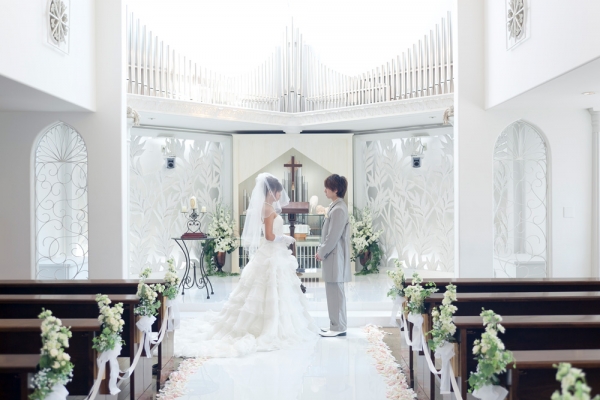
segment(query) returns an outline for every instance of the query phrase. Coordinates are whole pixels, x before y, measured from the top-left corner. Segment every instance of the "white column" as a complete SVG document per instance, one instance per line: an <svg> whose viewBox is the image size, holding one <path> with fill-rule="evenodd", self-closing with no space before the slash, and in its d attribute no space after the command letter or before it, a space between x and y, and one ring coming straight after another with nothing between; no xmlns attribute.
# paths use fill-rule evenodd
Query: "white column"
<svg viewBox="0 0 600 400"><path fill-rule="evenodd" d="M600 109L588 109L591 115L592 129L592 210L592 258L591 275L595 277L600 277L600 137Z"/></svg>

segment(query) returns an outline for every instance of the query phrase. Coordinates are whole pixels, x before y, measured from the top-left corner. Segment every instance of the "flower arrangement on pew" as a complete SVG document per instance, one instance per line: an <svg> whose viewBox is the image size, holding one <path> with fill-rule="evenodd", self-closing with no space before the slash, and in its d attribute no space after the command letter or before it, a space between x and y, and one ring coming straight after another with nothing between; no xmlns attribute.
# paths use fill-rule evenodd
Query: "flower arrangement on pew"
<svg viewBox="0 0 600 400"><path fill-rule="evenodd" d="M426 283L424 288L421 284L423 280L418 273L414 272L412 278L412 284L408 286L403 290L408 300L406 308L410 314L422 314L426 312L424 304L424 300L434 293L438 291L435 283L431 282Z"/></svg>
<svg viewBox="0 0 600 400"><path fill-rule="evenodd" d="M179 291L179 286L181 281L176 271L173 258L167 260L168 268L164 278L164 285L163 296L165 299L165 304L167 308L167 329L171 331L179 327L179 312L177 298Z"/></svg>
<svg viewBox="0 0 600 400"><path fill-rule="evenodd" d="M431 312L432 318L432 330L430 331L432 338L428 343L431 350L434 351L448 343L456 342L454 335L456 331L456 327L452 319L457 307L451 303L456 300L456 285L450 284L446 287L441 306L433 308Z"/></svg>
<svg viewBox="0 0 600 400"><path fill-rule="evenodd" d="M558 370L556 376L557 381L561 381L561 392L556 391L551 395L551 400L600 400L600 395L591 398L591 389L587 384L585 378L585 374L581 369L573 368L571 364L567 363L561 363L553 366L559 369Z"/></svg>
<svg viewBox="0 0 600 400"><path fill-rule="evenodd" d="M93 348L101 353L114 350L126 342L120 337L123 330L124 322L122 318L123 310L123 303L118 303L111 307L111 301L107 295L98 294L95 299L98 304L100 312L98 319L102 326L101 334L93 338Z"/></svg>
<svg viewBox="0 0 600 400"><path fill-rule="evenodd" d="M367 208L361 211L355 210L354 215L350 215L349 220L352 229L351 248L351 261L355 261L358 258L363 267L361 271L357 272L356 275L365 275L379 272L378 267L382 256L382 252L378 243L378 239L384 230L375 231L372 218L371 211Z"/></svg>
<svg viewBox="0 0 600 400"><path fill-rule="evenodd" d="M476 397L484 400L489 399L504 399L508 392L503 387L499 386L499 374L505 372L508 364L514 361L512 353L506 349L497 333L505 333L505 328L500 324L502 317L491 310L483 310L480 315L483 319L485 330L480 339L476 339L474 343L473 352L475 358L478 362L476 372L472 372L468 380L470 387L470 391Z"/></svg>
<svg viewBox="0 0 600 400"><path fill-rule="evenodd" d="M175 300L179 293L179 285L181 281L176 271L173 257L167 260L168 267L164 279L165 284L164 285L163 296L170 300Z"/></svg>
<svg viewBox="0 0 600 400"><path fill-rule="evenodd" d="M152 356L150 347L152 331L152 327L161 304L160 300L158 300L158 295L164 291L166 287L161 284L153 284L149 285L144 282L150 275L152 271L149 267L144 269L140 275L140 281L138 285L137 293L136 293L140 300L138 305L134 308L134 314L135 314L141 317L136 323L136 325L140 331L144 333L144 348L146 353L146 357L151 358Z"/></svg>
<svg viewBox="0 0 600 400"><path fill-rule="evenodd" d="M394 258L395 270L388 270L387 273L388 277L390 277L393 283L392 288L388 291L387 296L393 299L402 298L405 296L404 292L406 285L404 270L405 267L404 262Z"/></svg>
<svg viewBox="0 0 600 400"><path fill-rule="evenodd" d="M413 351L418 351L422 350L423 342L423 325L424 319L422 315L426 312L424 302L430 295L438 291L436 284L432 282L426 283L424 288L422 285L423 280L416 271L412 277L412 284L408 286L403 290L407 300L405 311L409 312L408 319L413 325L411 345ZM407 344L409 341L407 338Z"/></svg>
<svg viewBox="0 0 600 400"><path fill-rule="evenodd" d="M152 270L149 266L142 271L140 275L140 280L136 293L140 300L139 304L135 307L134 312L136 315L143 316L156 316L161 304L159 299L158 301L158 294L163 292L165 288L162 284L155 284L149 285L144 282L151 275Z"/></svg>
<svg viewBox="0 0 600 400"><path fill-rule="evenodd" d="M235 222L231 215L229 208L217 205L215 212L212 215L213 219L208 228L208 234L215 240L210 240L203 243L204 257L207 264L207 275L225 276L238 275L238 273L228 273L221 270L223 266L220 261L225 262L225 255L231 253L238 248L238 242L234 235ZM221 260L217 257L221 252ZM216 264L217 270L213 269Z"/></svg>
<svg viewBox="0 0 600 400"><path fill-rule="evenodd" d="M454 313L456 312L457 307L451 303L456 300L456 286L449 283L443 297L442 304L439 308L435 307L431 310L432 322L431 338L428 342L429 348L435 352L435 357L442 360L440 394L449 394L451 385L451 367L450 362L455 353L453 343L457 341L454 336L456 332L456 327L452 319Z"/></svg>
<svg viewBox="0 0 600 400"><path fill-rule="evenodd" d="M388 278L391 278L393 285L387 293L387 297L390 297L394 302L390 319L390 326L398 326L402 329L402 318L400 324L397 324L397 313L402 308L405 301L405 296L404 291L406 286L404 270L404 262L394 258L395 269L387 271Z"/></svg>
<svg viewBox="0 0 600 400"><path fill-rule="evenodd" d="M121 347L125 343L121 336L124 325L124 321L122 315L124 310L122 302L110 307L111 301L107 295L97 294L96 299L100 312L98 319L101 324L101 334L93 338L93 347L99 354L98 362L100 367L102 367L108 362L110 367L109 389L111 394L116 394L120 392L117 386L117 380L119 373L119 368L117 358L121 351ZM103 369L99 368L97 381L92 389L92 394L97 393L102 376ZM94 398L95 395L89 398Z"/></svg>
<svg viewBox="0 0 600 400"><path fill-rule="evenodd" d="M73 379L73 365L70 361L70 356L66 353L64 349L69 347L69 338L71 338L72 334L69 328L62 326L61 320L53 316L51 311L43 309L42 313L37 317L43 320L41 327L42 346L39 366L40 370L35 375L32 382L34 389L33 393L28 397L32 400L42 400L52 395L55 398L62 398L66 399L68 392L64 386Z"/></svg>

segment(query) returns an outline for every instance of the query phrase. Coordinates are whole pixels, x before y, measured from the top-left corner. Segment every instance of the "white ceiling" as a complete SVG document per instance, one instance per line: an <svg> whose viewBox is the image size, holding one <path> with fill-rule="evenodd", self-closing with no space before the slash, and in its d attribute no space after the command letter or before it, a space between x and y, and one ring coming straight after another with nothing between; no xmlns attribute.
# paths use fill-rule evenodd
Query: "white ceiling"
<svg viewBox="0 0 600 400"><path fill-rule="evenodd" d="M26 85L0 75L0 111L34 111L57 112L75 112L90 111L81 107Z"/></svg>
<svg viewBox="0 0 600 400"><path fill-rule="evenodd" d="M552 109L582 109L595 108L600 109L600 57L571 71L492 108L493 110L498 109L537 108ZM582 92L595 92L595 95L583 95Z"/></svg>

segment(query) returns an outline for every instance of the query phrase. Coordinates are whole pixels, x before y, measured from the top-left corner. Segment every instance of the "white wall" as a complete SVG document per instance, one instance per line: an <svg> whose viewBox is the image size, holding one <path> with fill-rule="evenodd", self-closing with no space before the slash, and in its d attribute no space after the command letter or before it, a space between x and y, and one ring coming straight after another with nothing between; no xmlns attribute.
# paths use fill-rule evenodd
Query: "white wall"
<svg viewBox="0 0 600 400"><path fill-rule="evenodd" d="M48 0L28 0L26 1L3 1L0 16L0 36L2 40L0 63L0 74L11 79L74 104L88 110L94 110L96 106L95 62L96 58L96 2L92 0L70 0L70 53L65 54L51 46L47 39L48 25L47 18Z"/></svg>
<svg viewBox="0 0 600 400"><path fill-rule="evenodd" d="M539 128L548 139L550 152L552 219L552 275L556 277L582 277L591 275L591 233L592 131L590 115L586 110L544 109L484 110L484 64L485 58L483 33L485 24L483 3L479 0L457 0L456 44L455 149L457 156L455 170L456 226L458 273L459 277L492 277L493 239L493 197L492 158L495 141L504 128L516 119L523 119ZM573 207L574 219L563 218L563 207Z"/></svg>
<svg viewBox="0 0 600 400"><path fill-rule="evenodd" d="M506 51L506 33L505 0L485 0L485 9L483 18L485 37L485 65L486 71L485 84L486 90L485 107L490 108L586 63L600 56L600 34L598 34L598 22L600 18L600 2L589 0L529 0L530 23L529 38L512 50ZM464 43L479 42L479 37L463 38Z"/></svg>
<svg viewBox="0 0 600 400"><path fill-rule="evenodd" d="M121 278L125 276L126 256L126 189L127 157L125 116L126 108L124 84L124 9L119 0L95 1L95 26L100 27L95 45L96 58L104 60L92 84L98 87L96 102L98 111L90 113L0 112L0 188L0 252L4 258L0 266L0 277L4 279L28 279L32 277L33 199L32 181L33 177L33 152L37 140L46 127L59 119L74 127L84 139L88 152L89 255L89 278Z"/></svg>

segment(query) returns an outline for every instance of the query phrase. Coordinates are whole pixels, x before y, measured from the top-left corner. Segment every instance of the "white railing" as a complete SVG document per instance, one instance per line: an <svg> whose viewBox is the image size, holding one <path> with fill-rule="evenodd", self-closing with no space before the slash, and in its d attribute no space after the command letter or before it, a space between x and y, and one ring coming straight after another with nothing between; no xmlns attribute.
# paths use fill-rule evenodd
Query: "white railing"
<svg viewBox="0 0 600 400"><path fill-rule="evenodd" d="M321 269L321 263L316 261L315 256L319 246L320 242L308 242L296 242L296 257L300 268L309 269ZM249 255L246 248L240 247L239 250L239 267L244 268L249 260Z"/></svg>
<svg viewBox="0 0 600 400"><path fill-rule="evenodd" d="M287 28L283 46L277 48L269 58L256 69L234 77L218 74L179 54L171 46L167 45L130 14L127 19L127 59L128 93L205 103L293 113L361 105L450 93L454 91L451 17L449 12L447 17L410 49L380 67L356 76L351 76L332 70L320 61L312 47L304 43L298 28Z"/></svg>

